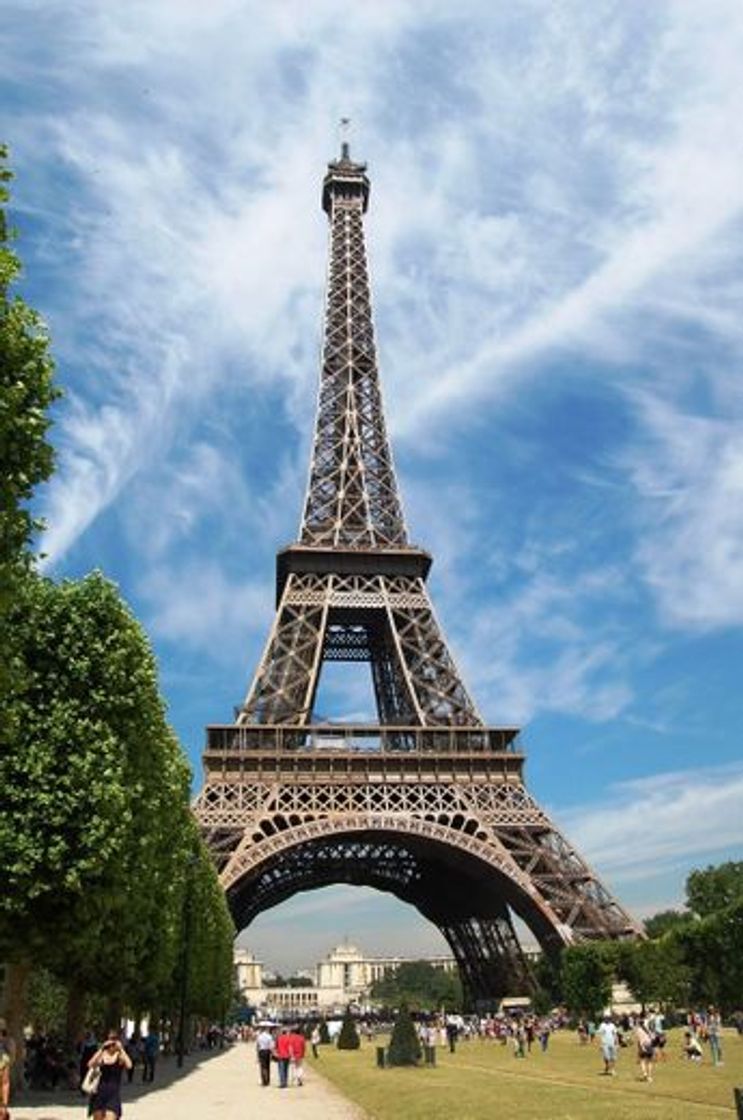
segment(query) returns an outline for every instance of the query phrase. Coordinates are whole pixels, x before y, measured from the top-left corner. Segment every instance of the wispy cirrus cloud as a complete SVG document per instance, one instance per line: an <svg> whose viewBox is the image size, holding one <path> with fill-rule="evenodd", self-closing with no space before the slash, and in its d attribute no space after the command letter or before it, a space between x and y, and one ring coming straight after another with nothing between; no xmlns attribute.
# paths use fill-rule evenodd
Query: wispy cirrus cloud
<svg viewBox="0 0 743 1120"><path fill-rule="evenodd" d="M592 863L615 882L624 884L629 898L634 883L657 876L666 868L688 867L690 862L738 857L743 845L743 821L739 810L743 799L743 764L738 762L717 766L711 765L683 771L669 772L622 782L610 788L605 797L588 806L571 808L558 814L558 821Z"/></svg>
<svg viewBox="0 0 743 1120"><path fill-rule="evenodd" d="M692 414L643 392L637 400L645 437L626 456L626 466L641 503L638 515L640 530L635 560L655 595L665 621L672 626L705 629L740 626L743 622L743 423L736 417Z"/></svg>

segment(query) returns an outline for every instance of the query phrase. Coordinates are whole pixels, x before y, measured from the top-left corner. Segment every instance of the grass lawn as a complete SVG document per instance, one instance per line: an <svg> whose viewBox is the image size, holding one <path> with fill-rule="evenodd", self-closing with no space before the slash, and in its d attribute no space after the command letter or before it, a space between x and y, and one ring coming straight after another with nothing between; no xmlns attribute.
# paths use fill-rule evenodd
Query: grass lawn
<svg viewBox="0 0 743 1120"><path fill-rule="evenodd" d="M374 1043L363 1042L360 1051L342 1051L324 1045L312 1066L375 1120L495 1120L500 1116L513 1120L708 1120L735 1116L733 1085L743 1085L743 1041L732 1031L725 1032L723 1043L725 1066L713 1068L707 1056L700 1066L681 1057L681 1031L670 1031L665 1062L655 1064L653 1084L640 1081L634 1046L620 1051L615 1078L602 1076L603 1065L599 1044L580 1046L573 1032L560 1032L550 1038L548 1054L542 1054L536 1045L527 1059L515 1059L511 1048L486 1039L460 1043L454 1056L439 1046L436 1068L376 1069Z"/></svg>

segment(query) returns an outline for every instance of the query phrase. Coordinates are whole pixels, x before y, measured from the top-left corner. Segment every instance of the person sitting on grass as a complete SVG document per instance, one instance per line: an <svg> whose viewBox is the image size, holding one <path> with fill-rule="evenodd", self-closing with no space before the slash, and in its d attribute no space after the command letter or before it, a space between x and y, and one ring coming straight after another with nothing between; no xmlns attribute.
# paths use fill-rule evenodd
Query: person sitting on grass
<svg viewBox="0 0 743 1120"><path fill-rule="evenodd" d="M701 1044L699 1040L691 1030L684 1031L684 1040L683 1053L687 1059L698 1063L702 1061L703 1052Z"/></svg>

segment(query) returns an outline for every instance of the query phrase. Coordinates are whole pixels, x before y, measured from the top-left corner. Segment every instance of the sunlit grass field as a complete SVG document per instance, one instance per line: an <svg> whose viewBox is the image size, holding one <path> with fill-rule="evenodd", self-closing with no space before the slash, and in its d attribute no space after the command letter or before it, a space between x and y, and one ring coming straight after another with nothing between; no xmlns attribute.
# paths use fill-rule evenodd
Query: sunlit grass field
<svg viewBox="0 0 743 1120"><path fill-rule="evenodd" d="M560 1032L551 1037L547 1054L542 1054L536 1044L527 1059L516 1059L511 1048L486 1039L459 1043L455 1055L437 1046L437 1068L377 1069L375 1062L375 1046L387 1041L363 1042L360 1051L339 1051L332 1046L321 1047L319 1060L310 1064L374 1120L510 1120L704 1120L736 1116L732 1086L743 1085L743 1041L732 1031L724 1032L724 1065L714 1069L706 1052L703 1064L688 1063L681 1055L682 1032L670 1031L665 1060L655 1065L652 1085L640 1080L634 1045L620 1051L615 1078L602 1076L603 1065L599 1043L580 1046L573 1032Z"/></svg>

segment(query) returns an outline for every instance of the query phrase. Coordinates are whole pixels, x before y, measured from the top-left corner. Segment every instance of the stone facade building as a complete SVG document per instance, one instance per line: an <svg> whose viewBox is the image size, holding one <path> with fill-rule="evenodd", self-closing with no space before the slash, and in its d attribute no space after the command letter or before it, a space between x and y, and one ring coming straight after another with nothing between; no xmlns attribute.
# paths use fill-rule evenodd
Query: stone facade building
<svg viewBox="0 0 743 1120"><path fill-rule="evenodd" d="M246 1002L266 1014L298 1013L303 1014L315 1012L325 1015L342 1012L349 1003L367 1007L372 984L388 972L396 969L408 959L400 956L378 957L367 956L356 946L347 941L336 947L307 974L307 987L276 987L265 984L270 978L261 962L248 950L236 949L234 958L236 985ZM434 967L452 971L457 967L453 955L425 958Z"/></svg>

